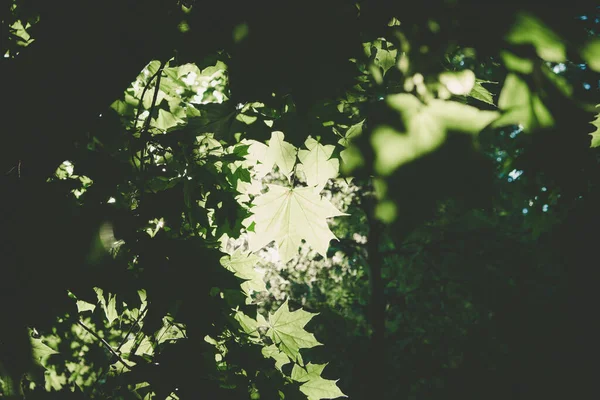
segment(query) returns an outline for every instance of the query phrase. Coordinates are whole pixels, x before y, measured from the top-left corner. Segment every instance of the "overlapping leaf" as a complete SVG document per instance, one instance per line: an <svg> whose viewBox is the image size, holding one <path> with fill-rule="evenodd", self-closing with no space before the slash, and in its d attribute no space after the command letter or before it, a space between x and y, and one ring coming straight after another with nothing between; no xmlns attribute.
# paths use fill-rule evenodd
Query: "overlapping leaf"
<svg viewBox="0 0 600 400"><path fill-rule="evenodd" d="M268 329L267 334L284 354L292 360L302 363L302 359L300 353L300 349L311 348L322 344L316 340L312 333L307 332L304 328L307 323L312 319L315 314L307 312L301 309L291 312L289 310L287 299L274 314L269 314Z"/></svg>
<svg viewBox="0 0 600 400"><path fill-rule="evenodd" d="M345 215L338 210L328 201L322 198L310 187L289 188L277 185L268 185L269 191L265 194L259 196L254 200L253 217L255 224L255 233L249 237L251 251L256 251L273 241L277 243L281 260L285 262L289 261L297 252L302 240L304 240L320 254L325 256L331 239L335 239L335 235L330 230L327 224L327 218Z"/></svg>
<svg viewBox="0 0 600 400"><path fill-rule="evenodd" d="M321 374L327 364L316 364L308 363L305 367L295 364L292 370L291 378L299 382L304 382L300 389L308 398L310 400L333 399L341 397L347 397L337 386L336 381L322 378Z"/></svg>
<svg viewBox="0 0 600 400"><path fill-rule="evenodd" d="M306 179L308 185L315 188L316 192L320 192L329 179L335 178L339 171L339 160L331 157L335 147L332 145L325 146L310 137L305 141L305 145L308 150L301 149L298 153L298 157L301 163Z"/></svg>

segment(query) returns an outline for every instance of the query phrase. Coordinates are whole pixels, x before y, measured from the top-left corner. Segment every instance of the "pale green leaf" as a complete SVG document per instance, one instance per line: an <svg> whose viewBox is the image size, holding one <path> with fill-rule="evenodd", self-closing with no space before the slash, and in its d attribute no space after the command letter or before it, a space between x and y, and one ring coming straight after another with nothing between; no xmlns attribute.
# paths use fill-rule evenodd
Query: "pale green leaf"
<svg viewBox="0 0 600 400"><path fill-rule="evenodd" d="M394 109L398 111L405 127L405 132L400 132L388 125L381 125L375 128L370 139L375 152L375 171L381 175L389 175L399 167L435 150L444 142L448 131L470 134L474 134L479 132L499 116L499 113L491 111L481 111L474 107L457 102L433 99L426 106L414 96L409 94L388 95L387 103Z"/></svg>
<svg viewBox="0 0 600 400"><path fill-rule="evenodd" d="M328 180L336 177L339 171L339 160L331 157L335 148L332 144L324 146L311 137L305 141L305 145L308 150L301 149L298 153L298 157L303 166L303 170L306 176L306 180L308 185L316 188L318 193L324 187Z"/></svg>
<svg viewBox="0 0 600 400"><path fill-rule="evenodd" d="M264 273L258 271L256 267L262 260L254 254L244 254L238 249L231 255L223 256L220 260L221 264L227 269L234 273L238 277L245 280L241 285L242 290L249 296L254 292L261 292L267 290L264 280Z"/></svg>
<svg viewBox="0 0 600 400"><path fill-rule="evenodd" d="M508 51L501 51L500 55L506 67L510 71L517 72L523 74L529 74L533 72L533 61L530 59L520 57Z"/></svg>
<svg viewBox="0 0 600 400"><path fill-rule="evenodd" d="M285 353L292 361L301 362L300 349L311 348L322 344L316 340L313 334L306 331L304 327L316 314L307 312L301 309L291 312L289 310L287 299L274 314L269 313L269 327L267 334L284 354Z"/></svg>
<svg viewBox="0 0 600 400"><path fill-rule="evenodd" d="M46 361L49 356L53 354L57 354L59 353L44 343L42 341L40 338L32 338L31 336L30 340L32 347L32 356L35 363L42 366Z"/></svg>
<svg viewBox="0 0 600 400"><path fill-rule="evenodd" d="M293 169L296 162L296 148L291 144L284 141L284 135L281 131L272 132L272 133L268 148L267 156L280 170L283 174L289 177Z"/></svg>
<svg viewBox="0 0 600 400"><path fill-rule="evenodd" d="M504 111L503 115L494 122L493 127L499 127L509 125L522 125L524 130L531 131L536 129L550 127L554 125L554 120L551 114L537 94L531 92L526 82L515 74L509 74L507 77L501 92L498 103L500 109Z"/></svg>
<svg viewBox="0 0 600 400"><path fill-rule="evenodd" d="M101 306L105 313L109 326L116 319L118 318L118 314L116 310L116 295L108 294L108 300L103 295L103 290L99 288L94 288L97 295L98 300Z"/></svg>
<svg viewBox="0 0 600 400"><path fill-rule="evenodd" d="M277 185L268 185L269 191L257 197L251 210L254 214L255 229L254 234L249 237L251 251L257 251L272 241L276 241L282 262L287 262L296 254L303 239L320 254L325 257L331 239L336 239L327 224L327 218L345 215L338 210L328 201L320 197L309 187L290 188Z"/></svg>
<svg viewBox="0 0 600 400"><path fill-rule="evenodd" d="M475 74L470 70L465 70L458 72L445 72L440 74L439 80L452 94L457 95L466 95L470 93L474 87L475 83Z"/></svg>
<svg viewBox="0 0 600 400"><path fill-rule="evenodd" d="M566 47L564 41L538 18L526 12L522 12L517 15L516 20L505 39L510 43L517 45L531 44L535 47L539 57L547 61L554 62L563 62L566 58Z"/></svg>
<svg viewBox="0 0 600 400"><path fill-rule="evenodd" d="M159 129L163 130L167 130L178 125L183 123L184 121L178 118L170 112L160 109L159 111L158 118L153 120L153 126Z"/></svg>
<svg viewBox="0 0 600 400"><path fill-rule="evenodd" d="M341 397L347 397L337 386L336 381L332 380L328 380L321 377L316 377L318 378L311 379L302 385L301 384L300 389L308 398L308 400L335 399Z"/></svg>
<svg viewBox="0 0 600 400"><path fill-rule="evenodd" d="M253 337L258 338L261 336L258 330L259 326L257 321L251 317L245 314L241 311L237 311L234 315L234 317L239 323L245 333Z"/></svg>
<svg viewBox="0 0 600 400"><path fill-rule="evenodd" d="M81 313L87 311L94 311L96 307L96 305L86 302L82 300L77 300L76 304L78 311L78 313Z"/></svg>
<svg viewBox="0 0 600 400"><path fill-rule="evenodd" d="M474 98L487 104L494 105L493 96L491 92L482 85L483 81L478 79L477 79L469 95L469 96Z"/></svg>
<svg viewBox="0 0 600 400"><path fill-rule="evenodd" d="M581 50L581 56L592 70L600 73L600 38L597 37L590 40L585 44Z"/></svg>
<svg viewBox="0 0 600 400"><path fill-rule="evenodd" d="M291 378L296 381L301 382L306 382L312 379L321 377L321 373L328 364L313 364L309 362L305 367L301 366L297 364L294 365L291 374Z"/></svg>
<svg viewBox="0 0 600 400"><path fill-rule="evenodd" d="M290 360L287 355L280 350L274 343L270 345L262 348L262 353L265 358L271 358L275 360L275 366L280 372L283 365L288 364Z"/></svg>

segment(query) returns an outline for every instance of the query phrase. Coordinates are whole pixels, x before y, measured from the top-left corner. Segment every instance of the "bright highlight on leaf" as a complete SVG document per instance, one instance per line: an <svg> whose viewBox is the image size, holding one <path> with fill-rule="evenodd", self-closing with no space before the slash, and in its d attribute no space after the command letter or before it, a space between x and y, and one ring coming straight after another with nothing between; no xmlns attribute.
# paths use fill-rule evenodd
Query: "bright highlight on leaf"
<svg viewBox="0 0 600 400"><path fill-rule="evenodd" d="M469 94L472 90L475 84L475 74L470 70L465 70L458 72L445 72L440 75L439 79L442 84L454 95L465 95Z"/></svg>
<svg viewBox="0 0 600 400"><path fill-rule="evenodd" d="M535 47L539 57L547 61L554 62L563 62L566 58L566 47L562 39L557 35L538 18L528 13L523 12L518 14L515 23L506 38L507 42L517 45L530 44Z"/></svg>
<svg viewBox="0 0 600 400"><path fill-rule="evenodd" d="M444 142L449 131L453 131L470 134L478 133L485 127L498 117L499 113L490 111L481 111L474 107L452 101L432 100L426 105L410 94L399 94L388 97L387 102L394 109L398 111L405 127L405 132L400 132L390 126L382 125L374 129L371 138L371 143L375 151L375 170L378 174L386 176L392 173L399 167L424 155L433 151Z"/></svg>
<svg viewBox="0 0 600 400"><path fill-rule="evenodd" d="M320 376L327 364L315 364L309 363L303 367L296 364L292 369L291 378L299 382L305 382L299 389L310 399L320 400L321 399L333 399L341 397L347 397L336 385L337 381L324 379Z"/></svg>
<svg viewBox="0 0 600 400"><path fill-rule="evenodd" d="M581 57L584 59L591 69L597 72L600 72L600 38L594 38L587 42L583 47L581 51Z"/></svg>
<svg viewBox="0 0 600 400"><path fill-rule="evenodd" d="M307 332L304 328L307 323L317 314L307 312L301 309L291 312L289 310L287 299L274 314L269 314L269 327L267 334L280 350L292 360L298 363L303 364L299 349L311 348L322 344L316 340L312 333Z"/></svg>
<svg viewBox="0 0 600 400"><path fill-rule="evenodd" d="M300 149L297 156L302 164L308 186L315 187L316 192L320 192L329 179L335 178L338 174L339 168L339 160L331 157L335 148L332 144L324 146L314 139L309 137L305 142L305 145L308 150Z"/></svg>
<svg viewBox="0 0 600 400"><path fill-rule="evenodd" d="M256 197L252 210L254 214L255 232L249 238L251 251L256 251L262 248L274 240L277 244L282 262L287 262L296 255L303 239L320 254L325 257L331 239L337 238L329 229L326 219L332 217L346 215L338 210L328 201L322 198L310 187L289 188L277 185L268 185L269 190L266 194Z"/></svg>
<svg viewBox="0 0 600 400"><path fill-rule="evenodd" d="M554 120L551 114L537 94L531 92L526 82L515 74L509 74L501 91L498 103L499 108L505 113L493 123L494 127L510 125L523 125L525 130L530 131L539 128L544 128L554 126Z"/></svg>

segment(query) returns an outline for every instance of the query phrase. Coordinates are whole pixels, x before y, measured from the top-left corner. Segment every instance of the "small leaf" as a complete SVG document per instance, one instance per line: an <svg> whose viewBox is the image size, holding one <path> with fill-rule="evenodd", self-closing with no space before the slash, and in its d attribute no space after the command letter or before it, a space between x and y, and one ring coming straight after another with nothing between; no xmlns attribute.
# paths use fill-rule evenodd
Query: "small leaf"
<svg viewBox="0 0 600 400"><path fill-rule="evenodd" d="M280 170L283 174L289 177L290 176L296 162L296 148L291 144L284 141L284 135L281 131L272 132L272 134L269 143L267 155Z"/></svg>
<svg viewBox="0 0 600 400"><path fill-rule="evenodd" d="M308 400L335 399L341 397L347 397L337 386L336 381L332 380L328 380L321 377L316 377L318 378L311 379L302 385L301 384L300 389L308 398Z"/></svg>
<svg viewBox="0 0 600 400"><path fill-rule="evenodd" d="M600 38L593 38L586 43L581 50L581 56L593 71L600 72Z"/></svg>
<svg viewBox="0 0 600 400"><path fill-rule="evenodd" d="M53 349L44 343L43 343L41 339L37 338L31 338L32 351L32 355L34 362L38 365L42 366L45 364L46 360L50 355L59 353Z"/></svg>
<svg viewBox="0 0 600 400"><path fill-rule="evenodd" d="M108 325L112 324L113 321L118 318L118 314L116 310L116 295L108 294L108 299L107 301L103 295L103 290L99 288L94 288L97 295L98 300L101 305L103 310L108 321Z"/></svg>
<svg viewBox="0 0 600 400"><path fill-rule="evenodd" d="M474 84L473 88L469 94L469 96L474 98L487 104L494 105L493 96L491 92L482 85L484 81L477 79Z"/></svg>
<svg viewBox="0 0 600 400"><path fill-rule="evenodd" d="M227 269L231 271L238 277L245 280L241 285L242 290L249 296L254 292L260 292L268 290L263 279L264 274L260 272L254 267L261 262L260 258L253 254L244 254L238 249L231 255L224 256L220 260L221 264Z"/></svg>
<svg viewBox="0 0 600 400"><path fill-rule="evenodd" d="M288 364L290 360L287 355L280 350L275 344L271 344L270 346L264 347L261 352L265 358L273 358L275 361L275 366L280 372L283 365Z"/></svg>
<svg viewBox="0 0 600 400"><path fill-rule="evenodd" d="M269 314L269 327L267 334L284 354L294 361L302 360L300 354L299 350L305 348L311 348L322 344L316 340L313 334L306 331L304 327L316 314L310 313L300 309L290 313L287 299L274 314Z"/></svg>
<svg viewBox="0 0 600 400"><path fill-rule="evenodd" d="M465 70L458 72L445 72L440 74L439 79L442 84L454 95L466 95L470 93L474 87L475 83L475 74L470 70Z"/></svg>
<svg viewBox="0 0 600 400"><path fill-rule="evenodd" d="M538 56L546 61L555 62L563 62L566 58L566 47L564 41L541 21L540 19L526 12L522 12L517 15L517 19L505 39L510 43L517 45L532 44L536 49Z"/></svg>
<svg viewBox="0 0 600 400"><path fill-rule="evenodd" d="M531 92L526 82L515 74L509 74L507 77L499 97L498 106L505 112L502 116L494 122L493 126L496 127L521 124L525 130L530 131L540 128L550 127L554 125L554 121L552 116L537 94Z"/></svg>
<svg viewBox="0 0 600 400"><path fill-rule="evenodd" d="M82 300L77 300L76 304L78 311L78 313L81 313L87 311L94 311L96 307L96 305L86 302Z"/></svg>
<svg viewBox="0 0 600 400"><path fill-rule="evenodd" d="M308 185L316 188L316 192L320 192L329 179L335 178L338 174L339 168L339 160L331 157L335 148L332 144L324 146L311 137L305 141L305 145L308 150L299 150L298 157L303 166L303 170L306 176L306 180Z"/></svg>
<svg viewBox="0 0 600 400"><path fill-rule="evenodd" d="M309 362L305 367L295 364L292 370L291 374L291 378L299 382L306 382L312 379L321 377L321 374L327 364L313 364Z"/></svg>

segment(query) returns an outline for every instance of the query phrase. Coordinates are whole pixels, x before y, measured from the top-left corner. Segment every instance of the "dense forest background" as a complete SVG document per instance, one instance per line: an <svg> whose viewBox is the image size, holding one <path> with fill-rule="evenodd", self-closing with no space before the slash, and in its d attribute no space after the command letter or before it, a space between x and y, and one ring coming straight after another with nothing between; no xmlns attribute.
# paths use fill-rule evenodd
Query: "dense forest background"
<svg viewBox="0 0 600 400"><path fill-rule="evenodd" d="M0 85L3 98L0 221L2 231L0 267L0 399L335 399L557 399L584 397L596 392L597 348L596 245L600 223L600 116L600 7L589 1L571 1L557 8L532 0L485 3L462 0L403 2L341 0L290 2L234 2L109 0L101 2L75 1L1 0Z"/></svg>

